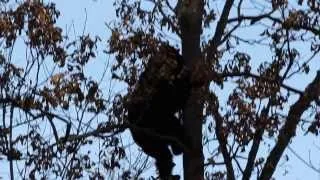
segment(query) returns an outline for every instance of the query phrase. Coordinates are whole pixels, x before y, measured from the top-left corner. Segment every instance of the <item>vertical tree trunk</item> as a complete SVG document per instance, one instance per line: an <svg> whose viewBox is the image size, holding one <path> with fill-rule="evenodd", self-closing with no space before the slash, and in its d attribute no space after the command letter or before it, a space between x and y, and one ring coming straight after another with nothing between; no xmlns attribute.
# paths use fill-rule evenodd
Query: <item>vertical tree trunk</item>
<svg viewBox="0 0 320 180"><path fill-rule="evenodd" d="M191 147L190 152L184 154L183 160L184 170L184 178L187 180L199 180L203 179L203 165L204 161L202 147L202 117L203 101L202 92L205 85L201 86L193 87L191 95L185 108L184 115L184 128L186 132L189 137ZM202 22L203 4L203 0L185 0L180 3L180 7L178 7L179 24L181 29L182 47L182 54L187 63L188 68L192 71L192 77L197 76L197 72L198 63L202 63L200 44L200 36L202 32Z"/></svg>

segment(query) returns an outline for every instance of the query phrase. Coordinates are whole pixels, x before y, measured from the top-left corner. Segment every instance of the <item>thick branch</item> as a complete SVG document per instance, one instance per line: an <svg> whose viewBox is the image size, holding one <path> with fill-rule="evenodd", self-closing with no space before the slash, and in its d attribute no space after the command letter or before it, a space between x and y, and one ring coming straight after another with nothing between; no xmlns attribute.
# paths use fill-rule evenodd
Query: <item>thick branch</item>
<svg viewBox="0 0 320 180"><path fill-rule="evenodd" d="M228 21L227 20L229 16L231 9L232 6L234 2L234 0L227 0L224 7L220 18L218 23L217 24L216 31L213 38L210 42L210 46L214 47L212 48L215 49L219 45L223 35Z"/></svg>
<svg viewBox="0 0 320 180"><path fill-rule="evenodd" d="M217 47L221 44L221 40L226 28L227 22L228 24L228 19L234 0L227 0L225 4L220 18L217 24L216 30L214 35L212 39L209 41L209 45L207 49L206 48L205 53L208 53L208 57L212 58L215 52L216 54Z"/></svg>
<svg viewBox="0 0 320 180"><path fill-rule="evenodd" d="M206 88L197 87L192 87L191 93L187 101L183 114L183 124L186 135L190 138L190 145L191 153L184 153L183 161L184 171L184 176L186 180L191 180L195 179L199 180L203 179L204 170L203 167L204 161L202 145L202 124L203 112L202 112L204 100L202 96L204 90L208 87L207 83L202 85ZM204 9L204 0L195 0L189 1L181 1L181 5L179 5L178 15L179 17L179 23L181 30L182 50L182 54L188 68L192 70L191 77L196 77L200 71L197 69L197 65L203 63L203 59L201 56L200 42L200 38L202 31L202 20Z"/></svg>
<svg viewBox="0 0 320 180"><path fill-rule="evenodd" d="M269 155L265 164L263 168L259 179L264 180L269 180L272 176L281 157L293 136L295 136L296 129L302 115L309 107L311 102L318 99L320 94L320 71L318 71L316 76L314 80L308 85L303 94L296 103L292 105L289 111L288 116L284 125L280 131L278 136L278 140L276 144Z"/></svg>

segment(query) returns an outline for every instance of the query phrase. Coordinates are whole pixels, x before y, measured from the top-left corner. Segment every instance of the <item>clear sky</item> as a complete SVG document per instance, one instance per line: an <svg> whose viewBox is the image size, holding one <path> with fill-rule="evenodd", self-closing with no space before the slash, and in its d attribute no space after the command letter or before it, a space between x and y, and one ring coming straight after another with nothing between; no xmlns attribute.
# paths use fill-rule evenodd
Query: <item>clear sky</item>
<svg viewBox="0 0 320 180"><path fill-rule="evenodd" d="M57 7L61 12L61 15L58 22L62 27L69 30L71 37L74 35L81 35L84 24L86 22L84 32L93 35L99 35L102 39L102 44L106 45L106 42L110 32L105 24L115 20L115 11L111 0L98 0L94 1L90 0L51 0L56 3ZM320 174L318 174L305 165L299 160L291 152L287 150L285 154L289 155L289 162L284 164L284 160L279 161L278 168L274 177L281 180L289 180L320 179ZM307 161L312 161L316 168L320 168L320 149L315 149L315 144L320 147L319 138L308 138L311 136L303 136L294 137L293 142L290 146L293 149L302 157ZM103 70L101 64L103 64L107 57L101 52L97 57L98 58L89 65L93 67L88 70L90 74L94 75ZM261 49L248 49L248 51L263 58L271 58ZM311 81L309 78L313 78L315 76L311 75L306 82L304 79L291 83L304 84ZM178 159L180 163L177 166L176 172L181 172L181 158ZM76 27L74 33L72 28L72 26ZM289 174L284 175L287 169Z"/></svg>

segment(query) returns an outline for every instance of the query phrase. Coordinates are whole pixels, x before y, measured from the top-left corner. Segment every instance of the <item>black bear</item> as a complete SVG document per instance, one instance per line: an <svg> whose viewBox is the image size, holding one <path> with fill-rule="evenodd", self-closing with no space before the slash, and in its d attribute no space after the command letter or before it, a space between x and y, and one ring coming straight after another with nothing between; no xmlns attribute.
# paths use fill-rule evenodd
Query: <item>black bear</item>
<svg viewBox="0 0 320 180"><path fill-rule="evenodd" d="M156 166L158 170L160 179L164 180L177 178L180 176L172 176L171 174L174 166L172 154L169 148L170 145L173 154L178 155L183 153L186 142L186 138L184 134L180 113L183 109L189 94L190 88L188 78L188 73L185 67L185 63L182 58L178 50L168 45L161 45L157 51L149 60L144 71L141 75L132 92L128 96L127 114L128 120L131 125L129 129L135 142L139 145L146 154L156 159Z"/></svg>

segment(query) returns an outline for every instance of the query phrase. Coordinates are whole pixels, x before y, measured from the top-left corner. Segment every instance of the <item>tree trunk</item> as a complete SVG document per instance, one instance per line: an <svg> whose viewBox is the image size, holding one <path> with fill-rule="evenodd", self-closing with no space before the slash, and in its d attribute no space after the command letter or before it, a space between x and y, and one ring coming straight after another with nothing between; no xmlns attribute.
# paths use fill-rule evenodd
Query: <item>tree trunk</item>
<svg viewBox="0 0 320 180"><path fill-rule="evenodd" d="M202 147L202 123L203 115L202 117L203 101L203 90L207 85L203 84L203 85L193 87L191 95L188 100L184 113L184 127L185 131L189 138L190 142L190 151L184 154L183 160L184 172L184 179L189 180L199 180L203 179L203 167L204 161ZM197 68L199 63L203 63L203 58L201 58L200 40L200 36L202 32L202 20L203 4L203 0L185 0L180 3L180 7L178 7L179 24L181 29L182 49L182 53L183 57L187 64L187 66L191 72L193 77L198 77L197 72L202 71Z"/></svg>

